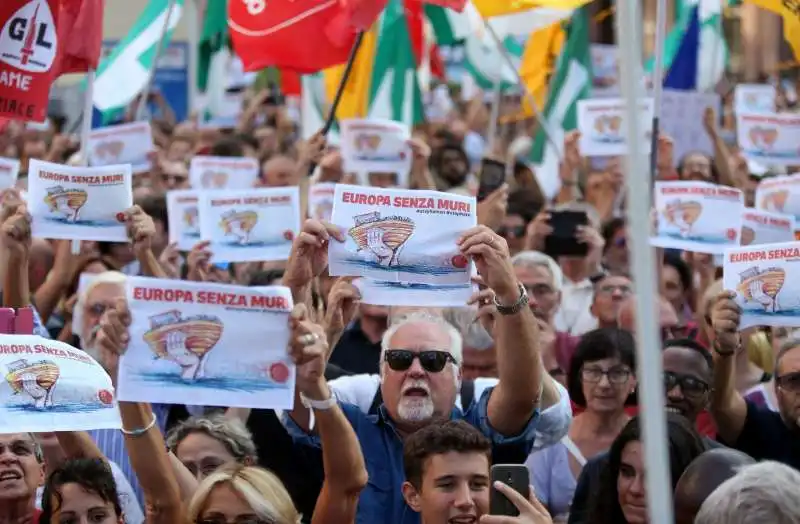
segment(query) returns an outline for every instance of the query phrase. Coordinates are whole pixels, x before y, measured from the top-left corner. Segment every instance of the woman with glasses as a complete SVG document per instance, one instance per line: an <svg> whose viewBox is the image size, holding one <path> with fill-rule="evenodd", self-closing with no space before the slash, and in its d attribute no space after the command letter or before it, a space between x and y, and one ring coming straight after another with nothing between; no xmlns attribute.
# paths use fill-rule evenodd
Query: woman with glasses
<svg viewBox="0 0 800 524"><path fill-rule="evenodd" d="M590 506L589 517L586 521L592 524L645 524L649 522L647 509L645 480L646 474L642 436L638 417L630 420L614 441L609 452L609 459L601 474L600 488L594 496ZM680 477L692 461L704 452L706 448L700 436L685 418L677 414L667 413L667 435L672 486L673 491Z"/></svg>
<svg viewBox="0 0 800 524"><path fill-rule="evenodd" d="M531 471L532 481L538 498L548 509L556 522L566 522L579 474L588 459L608 449L630 417L625 412L626 404L633 401L636 388L635 367L635 344L631 333L615 328L602 328L584 334L576 349L567 379L568 390L574 403L585 410L575 417L568 433L559 443L533 453L525 463Z"/></svg>

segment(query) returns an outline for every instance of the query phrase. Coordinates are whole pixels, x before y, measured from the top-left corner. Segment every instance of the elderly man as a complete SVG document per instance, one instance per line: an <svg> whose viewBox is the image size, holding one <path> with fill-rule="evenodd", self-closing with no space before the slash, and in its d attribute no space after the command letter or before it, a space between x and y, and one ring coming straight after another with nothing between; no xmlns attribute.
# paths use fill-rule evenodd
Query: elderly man
<svg viewBox="0 0 800 524"><path fill-rule="evenodd" d="M505 241L485 226L479 226L464 232L457 243L462 254L473 260L486 288L473 297L473 303L494 303L499 313L495 325L499 381L496 387L488 389L464 411L454 407L461 379L462 341L460 333L442 318L421 312L409 314L390 326L382 340L381 367L381 390L383 401L376 416L366 416L355 406L341 404L359 438L371 481L361 496L356 522L360 523L391 522L396 524L419 523L419 517L406 504L401 491L404 479L401 439L421 428L441 419L463 419L479 429L491 442L496 453L515 447L526 453L531 450L538 417L537 404L539 397L558 398L558 391L552 382L543 380L545 374L539 352L537 323L527 304L527 292L514 275ZM318 355L297 364L298 380L318 380L318 398L297 397L294 408L283 421L299 445L319 446L319 438L309 433L311 410L326 410L336 402L322 374L328 355ZM327 242L345 240L338 228L313 221L307 221L293 248L287 280L296 286L320 273L327 264Z"/></svg>
<svg viewBox="0 0 800 524"><path fill-rule="evenodd" d="M44 466L41 450L31 434L26 433L0 434L0 524L38 524L40 512L36 508L36 495L38 486L44 482Z"/></svg>

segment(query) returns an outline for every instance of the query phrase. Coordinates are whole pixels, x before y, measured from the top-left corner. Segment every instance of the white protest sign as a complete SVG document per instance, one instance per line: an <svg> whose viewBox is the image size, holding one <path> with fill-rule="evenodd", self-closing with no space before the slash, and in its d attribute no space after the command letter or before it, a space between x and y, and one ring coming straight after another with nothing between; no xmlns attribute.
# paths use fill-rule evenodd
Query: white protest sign
<svg viewBox="0 0 800 524"><path fill-rule="evenodd" d="M754 114L737 115L737 139L741 153L746 159L767 165L800 165L800 115L785 113L779 113L758 115Z"/></svg>
<svg viewBox="0 0 800 524"><path fill-rule="evenodd" d="M122 427L111 379L101 366L87 354L64 343L32 335L3 335L0 350L0 434L28 432L75 431L106 428L115 429Z"/></svg>
<svg viewBox="0 0 800 524"><path fill-rule="evenodd" d="M755 202L756 208L766 211L776 213L786 214L794 216L796 220L800 219L800 174L795 175L771 177L760 181L756 189Z"/></svg>
<svg viewBox="0 0 800 524"><path fill-rule="evenodd" d="M32 216L32 234L37 237L57 239L70 239L115 242L128 242L125 226L119 219L119 214L132 206L132 177L130 165L123 165L87 168L66 166L31 159L28 176L28 209Z"/></svg>
<svg viewBox="0 0 800 524"><path fill-rule="evenodd" d="M169 227L169 243L176 243L180 251L188 251L200 241L200 228L198 214L199 192L194 190L176 190L167 192L167 208Z"/></svg>
<svg viewBox="0 0 800 524"><path fill-rule="evenodd" d="M730 249L725 252L723 271L723 287L736 293L735 301L743 308L740 329L758 325L800 327L800 243L792 242Z"/></svg>
<svg viewBox="0 0 800 524"><path fill-rule="evenodd" d="M775 86L764 84L738 84L735 89L734 94L734 110L737 115L749 113L766 113L768 114L776 112L776 98L777 92Z"/></svg>
<svg viewBox="0 0 800 524"><path fill-rule="evenodd" d="M154 147L150 123L146 121L110 126L92 130L89 135L88 148L89 161L91 166L103 166L123 164L131 164L133 173L141 173L149 170L151 166L149 155L154 151Z"/></svg>
<svg viewBox="0 0 800 524"><path fill-rule="evenodd" d="M341 123L341 150L345 171L358 173L364 185L370 185L369 173L385 173L396 175L395 186L407 188L412 159L412 153L409 145L410 133L408 127L403 123L380 119L348 119Z"/></svg>
<svg viewBox="0 0 800 524"><path fill-rule="evenodd" d="M379 281L367 278L360 278L353 281L353 285L359 290L361 303L374 305L397 306L453 307L464 307L475 291L475 287L471 284L448 284L441 285Z"/></svg>
<svg viewBox="0 0 800 524"><path fill-rule="evenodd" d="M331 218L335 188L336 184L329 182L319 183L314 184L309 187L308 204L308 209L309 217L318 220L329 222Z"/></svg>
<svg viewBox="0 0 800 524"><path fill-rule="evenodd" d="M20 162L15 159L0 157L0 190L15 187L20 168Z"/></svg>
<svg viewBox="0 0 800 524"><path fill-rule="evenodd" d="M596 98L611 97L619 96L620 91L619 84L619 68L618 47L614 45L602 44L591 44L590 49L592 64L592 96Z"/></svg>
<svg viewBox="0 0 800 524"><path fill-rule="evenodd" d="M674 160L676 164L687 154L693 152L700 152L713 155L714 151L714 146L704 126L704 114L707 108L712 108L716 116L720 115L721 99L716 93L705 93L665 89L662 94L662 106L660 120L661 134L671 137L674 147Z"/></svg>
<svg viewBox="0 0 800 524"><path fill-rule="evenodd" d="M119 400L176 404L283 409L291 409L293 405L295 369L287 353L289 335L288 318L293 306L290 289L281 287L250 288L220 284L186 282L174 280L130 277L127 283L127 298L131 315L130 340L127 351L120 361L118 382Z"/></svg>
<svg viewBox="0 0 800 524"><path fill-rule="evenodd" d="M200 194L199 209L201 240L212 242L208 248L213 252L213 261L218 262L238 262L287 260L291 249L292 242L300 230L300 213L299 190L296 186L281 188L263 188L234 191L207 191Z"/></svg>
<svg viewBox="0 0 800 524"><path fill-rule="evenodd" d="M738 189L701 182L661 182L655 182L655 201L658 225L656 236L650 238L651 245L659 247L681 249L700 253L721 254L727 248L739 245L744 205L742 192Z"/></svg>
<svg viewBox="0 0 800 524"><path fill-rule="evenodd" d="M455 242L463 232L476 225L476 198L432 191L383 189L337 184L331 221L345 232L345 242L330 241L329 246L329 269L331 276L363 276L384 281L441 285L469 283L470 263L460 252Z"/></svg>
<svg viewBox="0 0 800 524"><path fill-rule="evenodd" d="M772 213L750 208L745 208L743 215L743 221L741 235L741 246L751 245L790 242L795 240L795 218L790 215Z"/></svg>
<svg viewBox="0 0 800 524"><path fill-rule="evenodd" d="M580 100L577 107L578 113L578 127L581 133L580 142L580 151L583 156L619 156L627 153L627 147L625 117L625 105L623 100L617 98L613 99L598 99ZM650 153L651 126L654 109L652 99L642 99L639 104L642 135L640 139L645 153Z"/></svg>
<svg viewBox="0 0 800 524"><path fill-rule="evenodd" d="M190 184L193 189L229 189L234 190L253 188L258 178L260 169L258 160L247 157L235 158L203 156L193 156L190 165Z"/></svg>

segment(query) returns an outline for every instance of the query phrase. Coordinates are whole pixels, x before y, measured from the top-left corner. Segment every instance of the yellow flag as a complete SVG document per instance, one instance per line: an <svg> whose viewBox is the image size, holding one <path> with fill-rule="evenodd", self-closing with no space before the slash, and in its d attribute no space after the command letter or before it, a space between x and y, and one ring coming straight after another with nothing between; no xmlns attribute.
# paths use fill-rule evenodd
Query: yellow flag
<svg viewBox="0 0 800 524"><path fill-rule="evenodd" d="M549 80L565 39L565 33L560 22L556 22L531 34L528 40L520 62L519 72L524 84L533 96L539 109L543 108L547 94ZM523 97L523 104L524 112L527 116L531 116L533 112L527 97Z"/></svg>
<svg viewBox="0 0 800 524"><path fill-rule="evenodd" d="M337 119L362 118L366 117L368 111L370 87L377 43L378 24L376 23L365 35L353 65L352 71L344 89L341 100L337 109ZM344 71L345 64L323 70L323 78L328 105L333 101Z"/></svg>
<svg viewBox="0 0 800 524"><path fill-rule="evenodd" d="M762 8L776 13L782 16L784 29L784 37L791 47L796 59L800 61L800 0L746 0L746 2L756 5Z"/></svg>
<svg viewBox="0 0 800 524"><path fill-rule="evenodd" d="M590 2L592 0L472 0L475 7L484 18L509 14L537 8L566 9L576 9Z"/></svg>

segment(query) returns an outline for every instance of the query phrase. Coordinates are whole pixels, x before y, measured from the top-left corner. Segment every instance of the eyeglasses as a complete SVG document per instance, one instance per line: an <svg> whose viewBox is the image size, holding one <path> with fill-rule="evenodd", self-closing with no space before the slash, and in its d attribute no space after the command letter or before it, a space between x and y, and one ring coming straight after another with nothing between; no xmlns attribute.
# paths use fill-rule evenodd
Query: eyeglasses
<svg viewBox="0 0 800 524"><path fill-rule="evenodd" d="M521 225L512 227L501 226L497 231L498 234L503 237L520 238L524 237L525 235L526 226Z"/></svg>
<svg viewBox="0 0 800 524"><path fill-rule="evenodd" d="M800 392L800 372L793 372L778 376L775 377L775 382L778 387L783 390L788 392L795 393Z"/></svg>
<svg viewBox="0 0 800 524"><path fill-rule="evenodd" d="M90 315L100 317L109 309L116 307L112 304L100 303L96 303L87 306L87 311Z"/></svg>
<svg viewBox="0 0 800 524"><path fill-rule="evenodd" d="M623 285L605 284L597 287L597 294L610 295L618 291L621 295L626 296L630 295L633 291L632 286L628 285Z"/></svg>
<svg viewBox="0 0 800 524"><path fill-rule="evenodd" d="M552 287L546 284L541 283L530 285L525 287L529 295L538 296L543 296L551 294L555 291Z"/></svg>
<svg viewBox="0 0 800 524"><path fill-rule="evenodd" d="M665 391L668 392L672 390L676 385L680 386L681 390L686 397L698 397L706 393L710 390L710 385L704 381L687 375L683 375L670 372L664 372L664 383Z"/></svg>
<svg viewBox="0 0 800 524"><path fill-rule="evenodd" d="M631 371L629 368L622 366L616 366L607 370L597 367L583 367L581 370L581 377L583 381L590 383L599 383L605 375L610 383L616 385L624 384L631 377Z"/></svg>
<svg viewBox="0 0 800 524"><path fill-rule="evenodd" d="M435 373L440 373L449 361L455 363L455 359L448 352L435 350L429 350L418 352L400 349L386 350L384 359L391 369L395 371L407 371L412 365L414 360L418 358L421 366L426 372Z"/></svg>

